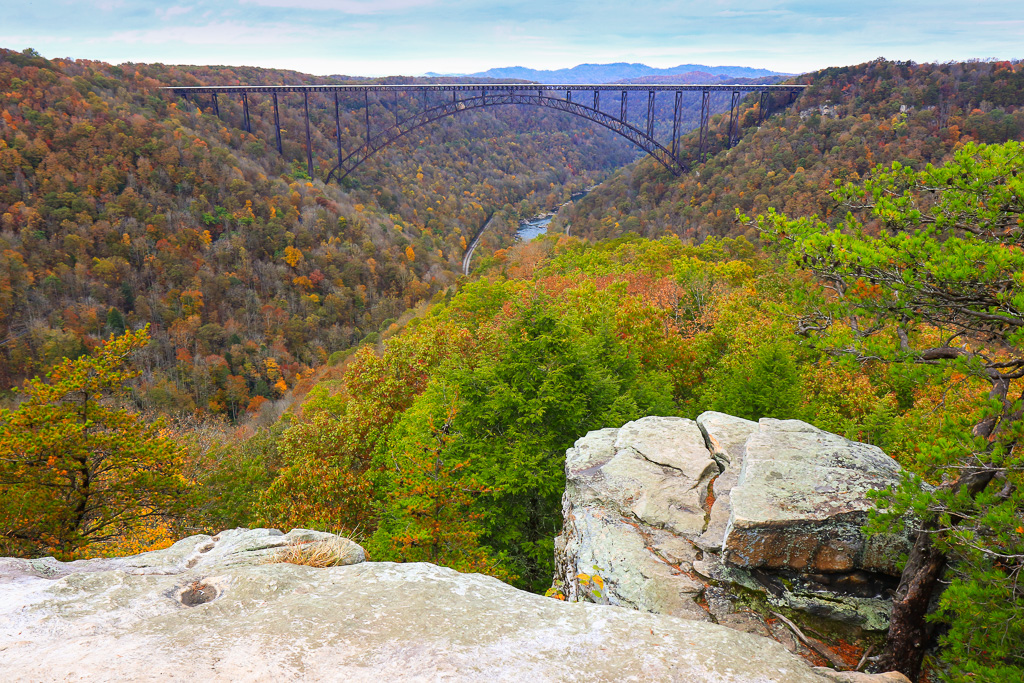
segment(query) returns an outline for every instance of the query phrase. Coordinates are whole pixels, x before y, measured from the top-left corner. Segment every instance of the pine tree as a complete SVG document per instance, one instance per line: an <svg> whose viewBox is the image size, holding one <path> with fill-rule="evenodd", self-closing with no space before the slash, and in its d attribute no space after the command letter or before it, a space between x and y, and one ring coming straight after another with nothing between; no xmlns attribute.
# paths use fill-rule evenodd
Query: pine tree
<svg viewBox="0 0 1024 683"><path fill-rule="evenodd" d="M916 679L937 621L947 622L944 663L950 680L1019 681L1024 673L1024 589L1019 580L1024 564L1024 458L1020 446L1024 424L1024 246L1024 144L1012 142L1001 145L964 145L946 166L918 171L896 164L859 185L848 185L835 194L836 199L884 224L878 237L869 236L863 222L848 214L842 230L832 230L816 219L790 220L773 212L757 220L767 240L789 245L796 262L814 272L828 293L799 324L799 331L834 353L867 362L901 364L920 373L958 372L986 383L989 391L972 424L940 421L934 441L921 444L901 487L880 497L881 524L892 523L909 511L921 521L894 600L892 620L882 664ZM930 619L926 612L944 577L951 585L940 597L938 614ZM922 476L938 486L922 487Z"/></svg>

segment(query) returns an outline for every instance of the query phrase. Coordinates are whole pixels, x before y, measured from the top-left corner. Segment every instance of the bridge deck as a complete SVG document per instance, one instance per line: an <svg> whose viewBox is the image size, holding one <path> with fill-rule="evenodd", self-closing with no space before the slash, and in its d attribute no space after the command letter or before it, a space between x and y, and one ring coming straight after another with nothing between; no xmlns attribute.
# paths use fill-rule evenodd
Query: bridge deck
<svg viewBox="0 0 1024 683"><path fill-rule="evenodd" d="M523 104L553 108L594 121L633 142L672 172L678 174L688 169L679 155L681 100L685 91L702 93L698 161L702 161L708 144L711 93L716 92L731 93L728 147L737 140L739 104L743 93L759 93L758 124L771 106L770 95L776 92L796 93L809 86L797 84L666 84L662 83L574 84L510 83L482 83L265 85L172 86L160 88L190 100L190 96L205 95L210 97L213 114L220 116L218 94L239 95L242 103L244 130L252 132L248 97L253 94L271 95L273 109L275 142L278 152L283 154L278 95L297 93L303 94L307 166L310 178L314 171L309 111L310 94L333 93L338 162L327 176L327 183L334 174L340 180L381 149L414 129L445 117L479 107L508 104ZM347 154L343 152L339 93L360 93L364 109L365 144ZM661 144L654 136L655 100L659 93L674 93L674 106L670 143ZM393 93L395 121L374 135L371 129L369 96L373 92L378 104L381 99L379 93ZM645 130L628 118L629 93L647 92ZM398 98L400 93L423 93L421 109L403 120L399 119ZM618 113L609 113L601 104L601 92L619 93ZM427 92L451 92L451 102L428 102ZM573 98L573 92L592 92L592 106Z"/></svg>
<svg viewBox="0 0 1024 683"><path fill-rule="evenodd" d="M671 92L680 91L745 92L800 91L808 85L784 84L552 84L528 83L454 83L450 84L360 84L280 85L187 86L171 86L159 88L181 94L192 93L290 93L313 92L371 92L412 91L477 92L486 90L495 92L578 91L640 91Z"/></svg>

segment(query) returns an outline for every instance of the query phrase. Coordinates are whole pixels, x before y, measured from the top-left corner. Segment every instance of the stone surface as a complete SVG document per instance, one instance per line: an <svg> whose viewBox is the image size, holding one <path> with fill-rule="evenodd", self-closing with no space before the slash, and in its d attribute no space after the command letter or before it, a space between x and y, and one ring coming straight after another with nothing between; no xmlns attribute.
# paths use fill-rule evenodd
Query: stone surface
<svg viewBox="0 0 1024 683"><path fill-rule="evenodd" d="M715 479L712 486L714 501L710 511L709 523L703 534L695 540L696 545L709 551L718 552L723 545L731 513L731 490L737 484L744 460L746 440L758 429L758 423L720 413L710 411L701 414L696 421L704 437L712 456L719 464L722 473Z"/></svg>
<svg viewBox="0 0 1024 683"><path fill-rule="evenodd" d="M723 547L728 563L749 568L789 569L801 572L835 573L859 570L895 574L899 553L906 549L905 540L897 537L879 538L868 544L861 529L873 504L866 493L898 483L900 465L876 447L848 440L796 420L761 419L759 427L746 441L739 479L731 493L731 514Z"/></svg>
<svg viewBox="0 0 1024 683"><path fill-rule="evenodd" d="M576 580L579 573L600 575L607 588L604 593L611 604L699 620L711 620L707 612L695 602L705 586L691 571L698 552L691 539L704 532L708 512L703 508L709 483L719 471L695 422L681 418L647 417L614 429L597 430L578 440L566 455L567 490L563 498L564 531L556 541L556 567L560 569L562 587L570 601L582 598L588 590Z"/></svg>
<svg viewBox="0 0 1024 683"><path fill-rule="evenodd" d="M556 540L556 585L569 600L594 599L592 582L577 575L599 575L605 583L599 599L615 605L726 625L745 632L773 635L765 619L746 604L751 593L768 609L789 608L839 625L875 630L887 629L890 601L887 592L895 585L893 559L906 548L907 538L882 537L866 542L861 529L871 504L866 492L897 481L899 466L877 448L843 439L801 422L764 419L758 423L708 411L694 422L678 418L645 418L616 429L593 431L567 451L562 535Z"/></svg>
<svg viewBox="0 0 1024 683"><path fill-rule="evenodd" d="M339 564L356 564L365 560L365 553L358 544L328 533L296 528L287 534L275 529L233 529L222 532L215 537L198 535L187 538L164 550L149 552L127 557L84 560L62 563L50 557L30 560L11 558L0 558L0 585L9 586L18 582L35 578L57 579L70 575L119 570L132 575L179 575L191 571L213 572L225 567L265 563L287 546L320 541L336 542L344 557Z"/></svg>
<svg viewBox="0 0 1024 683"><path fill-rule="evenodd" d="M692 550L692 546L680 550L670 549L664 553L677 561L675 565L659 554L653 545L654 539L645 537L633 528L623 524L618 516L603 510L584 509L571 520L572 528L563 531L563 535L574 546L569 550L577 559L577 573L598 574L607 587L603 593L610 604L619 605L642 611L669 614L695 620L710 621L708 614L693 601L704 588L703 583L679 569L679 563L686 562L679 555ZM589 596L586 583L582 587L579 581L570 581L569 599L574 600Z"/></svg>
<svg viewBox="0 0 1024 683"><path fill-rule="evenodd" d="M296 539L322 540L324 535L301 531L283 535L272 530L233 530L219 535L190 537L165 550L122 559L63 564L52 561L0 560L0 653L4 681L73 681L77 680L186 681L654 681L756 683L827 683L810 666L774 641L712 624L587 603L567 603L519 591L495 579L422 564L359 563L323 569L284 564L261 564L283 544Z"/></svg>

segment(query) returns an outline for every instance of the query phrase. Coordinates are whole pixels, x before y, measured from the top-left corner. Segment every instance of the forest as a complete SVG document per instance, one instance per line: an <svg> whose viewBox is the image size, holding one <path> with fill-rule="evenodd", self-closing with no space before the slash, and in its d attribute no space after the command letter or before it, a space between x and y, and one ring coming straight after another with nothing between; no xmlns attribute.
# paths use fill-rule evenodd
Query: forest
<svg viewBox="0 0 1024 683"><path fill-rule="evenodd" d="M144 376L135 397L141 409L218 414L233 422L281 396L335 354L382 333L411 308L453 288L466 244L493 213L501 212L506 230L491 230L486 247L509 243L517 218L558 204L634 156L619 141L544 113L512 110L513 116L477 112L434 127L426 138L409 142L371 160L347 188L313 182L306 174L304 151L292 140L279 158L270 132L258 128L273 117L254 115L257 136L224 123L241 125L240 104L221 98L222 119L156 90L167 84L299 82L300 74L251 69L182 69L152 65L115 66L91 62L50 62L36 56L7 52L0 59L0 274L0 391L6 391L60 359L84 353L109 334L152 324ZM283 106L282 127L300 130L299 107ZM346 121L355 130L358 111L348 111Z"/></svg>
<svg viewBox="0 0 1024 683"><path fill-rule="evenodd" d="M779 99L760 128L756 101L742 104L743 137L728 150L723 116L713 117L711 155L698 165L696 132L683 139L693 170L679 178L582 121L510 107L443 122L371 160L350 183L329 185L307 176L300 146L278 155L266 132L244 133L237 103L221 102L221 118L157 91L164 84L289 83L312 77L285 71L46 60L29 50L0 54L0 555L75 559L163 548L184 535L239 526L319 529L351 536L376 560L421 561L488 574L540 594L551 585L554 537L560 532L565 450L586 432L650 415L694 417L709 408L746 418L795 418L883 449L904 466L904 483L878 497L874 527L919 520L915 545L903 574L916 588L893 603L901 628L885 646L889 662L947 681L1018 681L1024 668L1024 495L1021 491L1024 370L1024 61L924 64L878 61L798 76L808 87L792 104ZM517 219L558 206L594 183L598 188L560 210L549 235L527 243L513 241ZM501 225L486 237L469 278L459 269L466 243L492 214ZM900 650L921 633L930 641L927 653ZM345 135L358 136L357 111L348 110ZM317 169L329 163L330 141L320 140ZM298 128L297 109L284 108L283 128Z"/></svg>

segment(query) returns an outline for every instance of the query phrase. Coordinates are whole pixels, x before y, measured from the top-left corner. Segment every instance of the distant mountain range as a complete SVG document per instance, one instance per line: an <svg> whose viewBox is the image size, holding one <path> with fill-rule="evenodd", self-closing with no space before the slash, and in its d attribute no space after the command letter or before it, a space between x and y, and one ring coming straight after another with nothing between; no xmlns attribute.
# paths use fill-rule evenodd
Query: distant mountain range
<svg viewBox="0 0 1024 683"><path fill-rule="evenodd" d="M500 79L533 81L543 83L577 84L608 83L650 77L662 77L699 72L723 78L753 78L783 74L766 69L738 66L712 66L693 64L687 64L661 69L637 63L623 63L606 64L582 64L568 69L550 70L540 70L517 66L496 68L470 74L449 74L427 73L430 77L453 75Z"/></svg>

